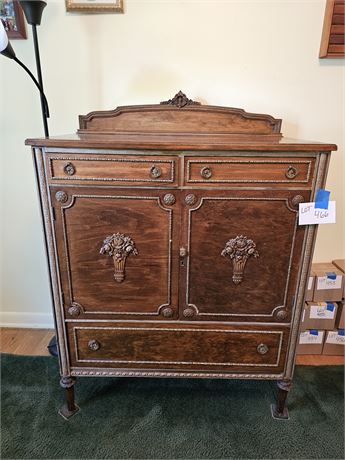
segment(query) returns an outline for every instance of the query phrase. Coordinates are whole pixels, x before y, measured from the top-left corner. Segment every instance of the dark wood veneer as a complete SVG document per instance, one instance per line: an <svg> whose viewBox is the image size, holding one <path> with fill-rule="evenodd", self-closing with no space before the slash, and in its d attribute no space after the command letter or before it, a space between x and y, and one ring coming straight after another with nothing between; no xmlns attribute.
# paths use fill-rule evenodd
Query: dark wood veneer
<svg viewBox="0 0 345 460"><path fill-rule="evenodd" d="M70 356L72 366L90 367L90 365L115 368L152 369L167 369L177 371L187 369L206 371L236 371L244 373L250 371L255 373L272 371L277 374L281 373L283 369L289 330L278 328L262 328L218 325L213 323L193 325L176 323L167 325L154 323L130 323L123 323L100 325L96 323L69 323L68 328L71 344ZM267 347L262 355L258 349L259 345ZM90 349L90 342L96 341L95 349Z"/></svg>

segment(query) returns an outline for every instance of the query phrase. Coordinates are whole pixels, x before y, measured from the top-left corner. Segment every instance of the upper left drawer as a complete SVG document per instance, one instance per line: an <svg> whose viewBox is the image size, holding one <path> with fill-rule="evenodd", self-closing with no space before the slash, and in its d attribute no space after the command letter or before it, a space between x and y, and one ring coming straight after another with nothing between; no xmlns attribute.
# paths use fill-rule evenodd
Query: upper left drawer
<svg viewBox="0 0 345 460"><path fill-rule="evenodd" d="M96 183L126 185L143 185L150 186L155 184L168 185L176 185L177 181L176 158L165 156L155 156L103 155L64 154L54 153L46 156L46 170L49 183L62 183L64 182L89 185Z"/></svg>

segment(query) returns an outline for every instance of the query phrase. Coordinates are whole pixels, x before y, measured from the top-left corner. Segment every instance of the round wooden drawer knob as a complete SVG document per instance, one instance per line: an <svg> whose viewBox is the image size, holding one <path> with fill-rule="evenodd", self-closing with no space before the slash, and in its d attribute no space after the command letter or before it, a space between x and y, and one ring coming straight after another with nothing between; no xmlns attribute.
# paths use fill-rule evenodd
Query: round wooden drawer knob
<svg viewBox="0 0 345 460"><path fill-rule="evenodd" d="M90 340L88 343L88 348L93 351L97 351L100 347L100 343L96 340Z"/></svg>
<svg viewBox="0 0 345 460"><path fill-rule="evenodd" d="M258 345L257 348L258 353L263 355L267 353L268 351L268 346L265 344L262 343Z"/></svg>
<svg viewBox="0 0 345 460"><path fill-rule="evenodd" d="M200 173L202 178L206 179L210 179L212 176L212 169L209 167L205 167L201 169Z"/></svg>
<svg viewBox="0 0 345 460"><path fill-rule="evenodd" d="M287 170L285 174L285 176L289 179L294 179L297 175L298 174L297 169L293 166L289 165Z"/></svg>
<svg viewBox="0 0 345 460"><path fill-rule="evenodd" d="M153 165L150 170L150 176L155 179L160 177L162 173L161 168L155 165Z"/></svg>
<svg viewBox="0 0 345 460"><path fill-rule="evenodd" d="M70 162L66 164L63 169L64 169L65 174L69 175L70 176L74 175L76 171L74 165Z"/></svg>

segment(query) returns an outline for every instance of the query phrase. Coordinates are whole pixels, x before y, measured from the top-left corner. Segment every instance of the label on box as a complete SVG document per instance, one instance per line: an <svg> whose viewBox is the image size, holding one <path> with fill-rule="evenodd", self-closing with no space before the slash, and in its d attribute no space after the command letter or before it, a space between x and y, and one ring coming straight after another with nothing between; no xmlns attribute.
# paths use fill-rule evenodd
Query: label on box
<svg viewBox="0 0 345 460"><path fill-rule="evenodd" d="M307 289L310 290L312 289L313 279L313 277L309 277L308 281L308 285Z"/></svg>
<svg viewBox="0 0 345 460"><path fill-rule="evenodd" d="M334 306L333 304L329 304L322 302L319 303L315 305L310 305L310 319L334 319L335 315L335 311Z"/></svg>
<svg viewBox="0 0 345 460"><path fill-rule="evenodd" d="M322 344L323 341L324 331L317 331L316 330L317 334L311 333L311 331L307 331L300 333L299 343L302 344Z"/></svg>
<svg viewBox="0 0 345 460"><path fill-rule="evenodd" d="M342 275L337 275L335 279L330 278L326 275L327 276L317 277L317 290L336 289L341 289L342 279Z"/></svg>
<svg viewBox="0 0 345 460"><path fill-rule="evenodd" d="M299 205L299 225L308 225L317 224L336 223L336 206L335 201L330 201L329 204L328 209L319 208L315 208L315 202L301 203Z"/></svg>
<svg viewBox="0 0 345 460"><path fill-rule="evenodd" d="M345 336L338 333L340 332L336 331L329 331L326 339L326 343L341 345L344 345L345 347Z"/></svg>

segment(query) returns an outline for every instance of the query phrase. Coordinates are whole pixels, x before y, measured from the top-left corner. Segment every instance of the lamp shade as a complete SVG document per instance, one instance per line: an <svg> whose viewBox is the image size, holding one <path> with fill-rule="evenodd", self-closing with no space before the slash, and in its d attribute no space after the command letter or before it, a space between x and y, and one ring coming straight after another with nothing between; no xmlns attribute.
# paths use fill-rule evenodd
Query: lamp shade
<svg viewBox="0 0 345 460"><path fill-rule="evenodd" d="M9 43L7 34L2 21L0 20L0 53L6 49Z"/></svg>
<svg viewBox="0 0 345 460"><path fill-rule="evenodd" d="M42 16L43 10L47 4L45 1L41 0L20 0L20 4L24 12L28 24L33 25L40 25Z"/></svg>
<svg viewBox="0 0 345 460"><path fill-rule="evenodd" d="M8 39L8 37L6 31L2 22L0 18L0 54L1 54L11 59L15 59L16 57L15 53Z"/></svg>

